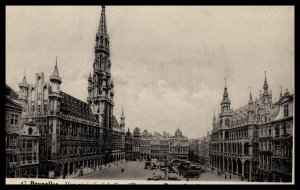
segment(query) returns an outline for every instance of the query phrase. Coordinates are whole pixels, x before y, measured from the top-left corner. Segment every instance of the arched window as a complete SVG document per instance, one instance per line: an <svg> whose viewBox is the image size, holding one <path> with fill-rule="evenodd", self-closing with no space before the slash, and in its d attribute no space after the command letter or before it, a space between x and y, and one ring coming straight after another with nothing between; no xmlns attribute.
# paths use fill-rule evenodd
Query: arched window
<svg viewBox="0 0 300 190"><path fill-rule="evenodd" d="M227 117L227 119L225 119L225 125L228 127L230 123L230 121Z"/></svg>
<svg viewBox="0 0 300 190"><path fill-rule="evenodd" d="M227 130L225 133L225 139L229 139L229 132Z"/></svg>
<svg viewBox="0 0 300 190"><path fill-rule="evenodd" d="M286 125L284 124L282 127L282 135L286 135L287 133Z"/></svg>
<svg viewBox="0 0 300 190"><path fill-rule="evenodd" d="M32 135L33 128L32 130L31 126L28 130L28 134L31 135Z"/></svg>
<svg viewBox="0 0 300 190"><path fill-rule="evenodd" d="M244 155L249 155L249 143L245 143L244 148Z"/></svg>
<svg viewBox="0 0 300 190"><path fill-rule="evenodd" d="M100 46L103 46L104 45L104 41L103 37L100 37Z"/></svg>

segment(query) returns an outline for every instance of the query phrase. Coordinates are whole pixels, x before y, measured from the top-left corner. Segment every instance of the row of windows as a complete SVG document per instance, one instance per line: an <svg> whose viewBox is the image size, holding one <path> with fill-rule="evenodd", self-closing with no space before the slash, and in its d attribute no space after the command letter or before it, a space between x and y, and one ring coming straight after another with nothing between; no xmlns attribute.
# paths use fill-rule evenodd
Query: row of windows
<svg viewBox="0 0 300 190"><path fill-rule="evenodd" d="M242 144L238 143L235 143L231 144L225 143L224 146L224 151L223 148L223 144L211 144L209 148L211 152L221 152L233 154L238 154L249 155L249 143L245 143L244 146L244 151L243 153ZM258 152L254 152L257 153L259 152L257 151L259 150L255 150ZM257 148L255 147L257 149L259 148L257 146Z"/></svg>
<svg viewBox="0 0 300 190"><path fill-rule="evenodd" d="M37 142L38 144L37 140L33 140L29 139L28 140L24 139L22 141L22 149L24 149L28 148L29 149L38 147L37 146Z"/></svg>
<svg viewBox="0 0 300 190"><path fill-rule="evenodd" d="M285 143L275 142L274 145L274 154L275 156L290 157L292 156L292 148L289 144Z"/></svg>
<svg viewBox="0 0 300 190"><path fill-rule="evenodd" d="M96 137L96 138L100 137L100 130L99 128L91 127L84 126L78 125L67 126L63 124L64 125L60 126L59 134L62 135L80 136L83 137L87 136L88 137Z"/></svg>
<svg viewBox="0 0 300 190"><path fill-rule="evenodd" d="M59 154L62 155L75 155L88 154L99 153L101 150L101 146L61 146L59 149Z"/></svg>
<svg viewBox="0 0 300 190"><path fill-rule="evenodd" d="M15 136L11 135L6 137L6 148L13 149L17 149L18 147L18 136ZM29 139L30 140L23 139L21 142L21 149L24 149L29 148L27 149L36 148L37 146L37 142L38 144L37 140L33 140Z"/></svg>
<svg viewBox="0 0 300 190"><path fill-rule="evenodd" d="M27 161L27 163L32 163L32 161L37 161L38 157L37 158L37 154L35 151L34 153L30 152L28 153L22 153L21 156L21 162L24 163ZM14 163L18 162L18 158L17 155L10 155L9 157L9 161L10 163Z"/></svg>
<svg viewBox="0 0 300 190"><path fill-rule="evenodd" d="M272 151L271 141L270 140L268 141L264 141L259 143L259 150L262 151Z"/></svg>
<svg viewBox="0 0 300 190"><path fill-rule="evenodd" d="M24 164L27 160L27 163L32 163L32 161L36 162L38 160L37 153L35 152L33 153L22 153L21 156L21 160Z"/></svg>
<svg viewBox="0 0 300 190"><path fill-rule="evenodd" d="M272 162L271 161L271 156L270 155L266 155L262 154L263 155L259 155L259 163L262 165L266 165L271 166Z"/></svg>
<svg viewBox="0 0 300 190"><path fill-rule="evenodd" d="M34 111L39 112L43 111L41 109L41 105L38 104L37 107L36 111L35 109L35 105L36 104L32 103L31 108L31 112L36 112ZM47 104L44 104L44 112L45 112L49 111L47 110L48 108Z"/></svg>

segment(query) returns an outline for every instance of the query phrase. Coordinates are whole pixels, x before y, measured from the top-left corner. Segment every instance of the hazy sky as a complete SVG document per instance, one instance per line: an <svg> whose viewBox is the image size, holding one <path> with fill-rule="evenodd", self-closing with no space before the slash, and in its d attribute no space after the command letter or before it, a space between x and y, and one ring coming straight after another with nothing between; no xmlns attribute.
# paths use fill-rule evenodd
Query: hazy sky
<svg viewBox="0 0 300 190"><path fill-rule="evenodd" d="M276 6L272 7L264 6L259 7L201 6L148 6L107 6L106 13L108 30L111 44L110 49L112 66L111 70L115 86L115 98L114 115L119 118L123 104L126 118L126 131L128 126L132 132L136 126L143 130L174 133L177 128L190 138L202 137L208 131L212 130L213 109L219 112L224 86L224 79L226 75L229 97L234 109L247 104L251 85L253 97L258 97L263 85L265 68L267 72L268 84L273 93L273 99L278 98L281 85L294 93L294 8ZM100 18L101 6L29 6L23 7L13 6L6 8L6 83L15 90L19 92L18 84L22 79L26 69L27 82L34 83L34 77L36 72L44 72L47 82L55 66L55 57L58 56L58 65L59 73L62 78L61 90L66 92L81 100L86 101L87 94L87 79L93 65L95 38Z"/></svg>

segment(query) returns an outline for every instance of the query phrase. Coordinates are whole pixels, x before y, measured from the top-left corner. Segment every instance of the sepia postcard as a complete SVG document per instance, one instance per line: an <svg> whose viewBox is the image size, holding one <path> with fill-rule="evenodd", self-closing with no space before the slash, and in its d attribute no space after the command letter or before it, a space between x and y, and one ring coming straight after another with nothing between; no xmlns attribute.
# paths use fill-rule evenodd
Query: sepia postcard
<svg viewBox="0 0 300 190"><path fill-rule="evenodd" d="M294 124L294 6L108 6L6 6L6 43L5 140L6 184L38 185L75 184L245 184L294 184L295 161Z"/></svg>

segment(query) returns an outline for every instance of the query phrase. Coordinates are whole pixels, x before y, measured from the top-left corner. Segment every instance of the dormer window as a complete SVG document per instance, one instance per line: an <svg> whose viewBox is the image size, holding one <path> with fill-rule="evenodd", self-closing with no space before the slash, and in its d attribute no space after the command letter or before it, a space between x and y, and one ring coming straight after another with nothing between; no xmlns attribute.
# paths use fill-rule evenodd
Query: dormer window
<svg viewBox="0 0 300 190"><path fill-rule="evenodd" d="M30 127L28 130L28 134L31 135L32 135L33 129Z"/></svg>

